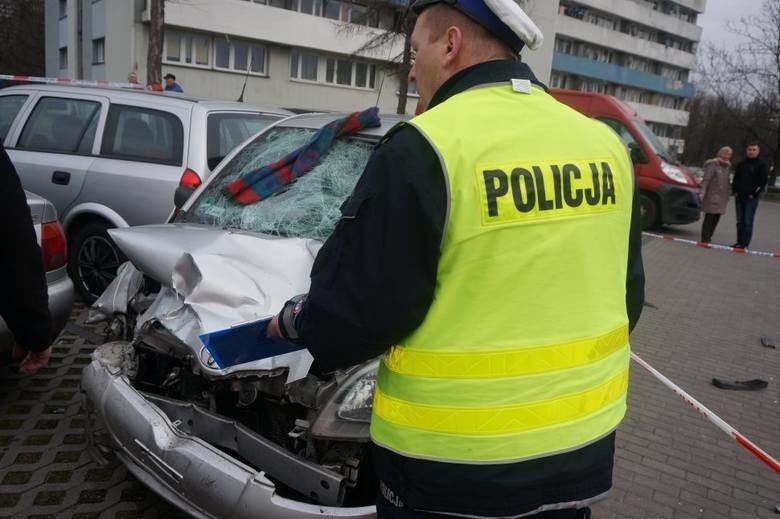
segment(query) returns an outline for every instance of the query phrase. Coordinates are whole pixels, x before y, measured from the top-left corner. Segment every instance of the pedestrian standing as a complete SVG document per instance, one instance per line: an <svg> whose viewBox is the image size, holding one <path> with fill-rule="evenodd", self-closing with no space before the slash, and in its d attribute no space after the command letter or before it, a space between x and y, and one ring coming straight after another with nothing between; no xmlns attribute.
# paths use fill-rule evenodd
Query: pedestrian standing
<svg viewBox="0 0 780 519"><path fill-rule="evenodd" d="M732 148L724 145L718 152L716 157L705 162L703 168L703 177L699 195L702 210L705 214L701 232L701 242L709 243L722 214L725 214L730 194L730 183Z"/></svg>
<svg viewBox="0 0 780 519"><path fill-rule="evenodd" d="M33 373L47 365L51 355L52 323L48 305L48 294L44 268L30 211L24 191L15 169L0 141L0 242L11 245L0 257L0 313L14 337L15 343L12 354L12 361L22 361L19 371L23 373Z"/></svg>
<svg viewBox="0 0 780 519"><path fill-rule="evenodd" d="M383 355L377 372L370 431L374 463L380 483L378 517L588 517L588 504L604 496L611 487L616 429L625 414L629 361L628 334L641 313L644 286L638 199L631 162L624 144L610 129L556 101L518 56L523 47L538 48L543 35L514 0L418 0L412 7L419 15L410 41L416 58L409 77L416 85L426 111L389 131L373 153L351 196L342 207L343 217L316 257L309 294L290 299L269 325L269 332L306 345L320 371L353 365Z"/></svg>
<svg viewBox="0 0 780 519"><path fill-rule="evenodd" d="M731 247L747 249L752 239L753 224L761 192L765 189L768 179L768 167L760 157L760 148L758 143L751 143L747 146L745 159L737 165L732 182L732 191L735 196L737 235L737 241Z"/></svg>

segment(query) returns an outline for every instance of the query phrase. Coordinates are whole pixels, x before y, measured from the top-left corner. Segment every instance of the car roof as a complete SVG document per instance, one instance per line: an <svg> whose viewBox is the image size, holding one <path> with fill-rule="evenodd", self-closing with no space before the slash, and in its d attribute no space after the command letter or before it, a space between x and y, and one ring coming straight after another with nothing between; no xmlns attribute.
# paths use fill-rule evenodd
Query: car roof
<svg viewBox="0 0 780 519"><path fill-rule="evenodd" d="M215 100L188 96L177 93L127 89L107 87L96 87L74 86L43 84L30 84L26 85L18 85L0 89L0 93L12 93L16 91L27 91L32 90L44 92L59 93L100 95L108 97L114 102L119 102L119 100L141 102L153 98L157 100L164 99L175 105L188 105L196 103L208 111L246 110L259 111L286 116L293 114L293 112L277 107L236 102Z"/></svg>
<svg viewBox="0 0 780 519"><path fill-rule="evenodd" d="M350 114L345 112L343 113L311 113L296 115L285 119L276 124L276 127L290 127L318 129L335 120L346 117ZM400 122L408 121L411 117L406 115L390 114L380 114L381 126L374 128L367 128L360 131L360 134L376 136L381 137L394 126Z"/></svg>

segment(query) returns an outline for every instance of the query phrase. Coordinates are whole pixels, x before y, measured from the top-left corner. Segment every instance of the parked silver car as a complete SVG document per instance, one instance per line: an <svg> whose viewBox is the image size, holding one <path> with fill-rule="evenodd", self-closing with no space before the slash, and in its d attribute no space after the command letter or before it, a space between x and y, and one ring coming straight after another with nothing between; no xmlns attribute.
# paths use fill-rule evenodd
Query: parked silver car
<svg viewBox="0 0 780 519"><path fill-rule="evenodd" d="M381 127L336 140L332 149L311 172L271 197L253 205L237 206L221 189L230 181L272 162L304 143L319 128L339 115L299 115L272 126L229 156L209 181L195 192L174 223L109 231L130 261L94 307L112 320L110 328L125 338L98 347L82 376L92 446L99 457L114 452L133 473L163 497L195 517L268 518L317 517L373 517L377 483L371 463L368 431L377 360L323 376L309 373L312 358L306 349L220 369L199 338L200 334L271 315L291 296L308 291L310 271L319 248L341 217L340 205L352 190L378 139L399 120L398 116L383 116ZM159 284L159 293L149 294L149 287Z"/></svg>
<svg viewBox="0 0 780 519"><path fill-rule="evenodd" d="M57 218L57 213L52 203L36 194L26 192L28 205L30 209L43 260L46 276L48 290L49 308L52 316L53 332L55 336L63 329L70 315L74 299L74 289L73 284L67 273L66 264L67 247L65 237ZM14 339L4 320L0 316L0 353L7 354L13 347ZM7 244L11 250L14 244Z"/></svg>
<svg viewBox="0 0 780 519"><path fill-rule="evenodd" d="M90 302L106 288L122 259L106 232L109 228L165 222L173 209L173 196L178 185L197 187L233 148L271 123L292 113L285 110L237 103L210 101L172 94L101 88L71 87L52 85L28 85L0 89L0 135L26 189L40 194L53 202L59 213L70 244L70 273L80 294Z"/></svg>

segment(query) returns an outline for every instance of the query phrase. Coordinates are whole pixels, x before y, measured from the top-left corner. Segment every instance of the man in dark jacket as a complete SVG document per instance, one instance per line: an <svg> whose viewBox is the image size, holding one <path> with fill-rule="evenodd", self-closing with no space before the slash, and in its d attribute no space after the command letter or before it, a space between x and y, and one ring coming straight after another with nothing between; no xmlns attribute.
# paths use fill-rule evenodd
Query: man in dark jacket
<svg viewBox="0 0 780 519"><path fill-rule="evenodd" d="M47 364L51 355L52 323L48 305L48 293L42 259L25 194L15 169L5 150L0 142L0 242L7 245L7 251L0 255L0 313L17 342L12 354L13 361L21 360L20 373L33 373Z"/></svg>
<svg viewBox="0 0 780 519"><path fill-rule="evenodd" d="M735 201L737 225L737 242L731 246L739 248L747 248L751 242L754 217L757 209L760 194L766 186L768 178L768 169L766 164L759 158L760 148L757 143L750 143L746 149L746 157L736 168L732 183L732 191L735 196Z"/></svg>

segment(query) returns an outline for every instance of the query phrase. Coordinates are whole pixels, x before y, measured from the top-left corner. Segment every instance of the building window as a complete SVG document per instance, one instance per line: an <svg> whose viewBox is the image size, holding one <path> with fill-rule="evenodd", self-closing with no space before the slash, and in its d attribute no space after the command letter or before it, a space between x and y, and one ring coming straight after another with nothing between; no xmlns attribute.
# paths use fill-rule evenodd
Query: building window
<svg viewBox="0 0 780 519"><path fill-rule="evenodd" d="M205 68L210 66L211 48L211 38L206 36L201 35L184 33L176 31L166 31L165 35L164 56L164 61L171 63L191 65Z"/></svg>
<svg viewBox="0 0 780 519"><path fill-rule="evenodd" d="M228 41L217 39L215 42L215 60L214 69L229 70L251 73L264 76L266 69L267 51L264 45L240 41Z"/></svg>
<svg viewBox="0 0 780 519"><path fill-rule="evenodd" d="M376 69L375 65L362 62L357 62L347 59L342 59L330 57L326 59L326 65L325 82L338 85L375 89Z"/></svg>
<svg viewBox="0 0 780 519"><path fill-rule="evenodd" d="M341 20L341 0L323 0L324 7L323 12L324 17L336 20Z"/></svg>
<svg viewBox="0 0 780 519"><path fill-rule="evenodd" d="M322 10L322 4L321 0L299 0L299 10L303 13L317 16L321 16Z"/></svg>
<svg viewBox="0 0 780 519"><path fill-rule="evenodd" d="M351 23L373 27L379 27L379 14L376 10L370 11L368 7L354 3L349 6L349 10L348 21Z"/></svg>
<svg viewBox="0 0 780 519"><path fill-rule="evenodd" d="M64 19L67 15L67 0L59 0L59 19Z"/></svg>
<svg viewBox="0 0 780 519"><path fill-rule="evenodd" d="M215 51L215 68L229 68L230 64L230 44L223 39L215 39L214 45Z"/></svg>
<svg viewBox="0 0 780 519"><path fill-rule="evenodd" d="M93 64L105 64L105 38L100 38L98 39L94 39L92 43L92 48Z"/></svg>
<svg viewBox="0 0 780 519"><path fill-rule="evenodd" d="M327 18L343 22L347 22L376 28L380 26L380 21L389 28L393 25L391 20L385 20L389 11L382 12L374 7L347 0L245 0L274 7Z"/></svg>
<svg viewBox="0 0 780 519"><path fill-rule="evenodd" d="M311 81L318 81L318 67L319 63L317 54L305 51L301 51L294 49L291 53L291 78L300 79Z"/></svg>
<svg viewBox="0 0 780 519"><path fill-rule="evenodd" d="M67 47L63 47L59 49L59 66L60 70L67 69L68 67L68 54Z"/></svg>
<svg viewBox="0 0 780 519"><path fill-rule="evenodd" d="M355 66L355 86L362 88L374 88L375 82L376 67L370 64L357 62Z"/></svg>
<svg viewBox="0 0 780 519"><path fill-rule="evenodd" d="M292 49L290 56L290 78L295 79L322 82L330 84L363 89L375 89L377 78L377 66L373 63L331 56L322 56L310 51L298 49Z"/></svg>
<svg viewBox="0 0 780 519"><path fill-rule="evenodd" d="M268 0L268 5L272 7L282 8L288 10L297 11L297 0Z"/></svg>

